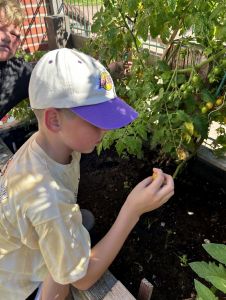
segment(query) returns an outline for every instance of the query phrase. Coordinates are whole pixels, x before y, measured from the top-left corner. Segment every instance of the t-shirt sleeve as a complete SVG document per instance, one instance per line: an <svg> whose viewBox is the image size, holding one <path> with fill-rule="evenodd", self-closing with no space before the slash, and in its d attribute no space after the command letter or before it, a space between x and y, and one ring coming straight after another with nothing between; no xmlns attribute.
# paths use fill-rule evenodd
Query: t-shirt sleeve
<svg viewBox="0 0 226 300"><path fill-rule="evenodd" d="M82 220L81 213L77 204L65 204L63 216L53 219L35 226L36 231L39 237L39 242L40 250L49 271L55 281L61 284L66 284L71 283L85 276L89 262L90 250L90 239L89 234L82 224Z"/></svg>

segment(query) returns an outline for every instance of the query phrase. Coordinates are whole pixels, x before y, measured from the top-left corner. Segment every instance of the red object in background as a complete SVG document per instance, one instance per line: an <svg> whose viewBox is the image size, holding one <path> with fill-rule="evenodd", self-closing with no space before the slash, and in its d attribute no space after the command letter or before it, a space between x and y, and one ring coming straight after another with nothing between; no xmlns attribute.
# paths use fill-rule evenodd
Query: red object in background
<svg viewBox="0 0 226 300"><path fill-rule="evenodd" d="M10 116L9 115L5 115L0 121L3 121L1 122L6 123Z"/></svg>

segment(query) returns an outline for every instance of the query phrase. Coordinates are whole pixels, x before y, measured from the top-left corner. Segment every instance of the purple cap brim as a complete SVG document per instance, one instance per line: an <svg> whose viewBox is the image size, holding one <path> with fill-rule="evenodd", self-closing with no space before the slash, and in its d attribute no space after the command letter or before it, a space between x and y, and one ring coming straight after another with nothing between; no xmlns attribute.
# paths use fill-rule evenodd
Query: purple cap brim
<svg viewBox="0 0 226 300"><path fill-rule="evenodd" d="M99 128L109 130L120 128L127 125L133 121L138 117L138 113L130 106L120 98L117 97L113 99L105 102L92 105L81 106L72 108L69 109L83 119Z"/></svg>

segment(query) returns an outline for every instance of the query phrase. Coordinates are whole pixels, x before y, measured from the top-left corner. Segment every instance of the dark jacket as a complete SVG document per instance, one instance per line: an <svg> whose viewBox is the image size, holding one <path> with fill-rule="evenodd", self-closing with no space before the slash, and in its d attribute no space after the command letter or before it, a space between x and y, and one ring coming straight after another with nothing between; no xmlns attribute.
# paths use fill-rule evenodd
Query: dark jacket
<svg viewBox="0 0 226 300"><path fill-rule="evenodd" d="M29 82L33 66L31 63L26 62L21 59L13 58L4 62L0 62L0 120L4 116L14 107L21 101L28 98L28 90Z"/></svg>

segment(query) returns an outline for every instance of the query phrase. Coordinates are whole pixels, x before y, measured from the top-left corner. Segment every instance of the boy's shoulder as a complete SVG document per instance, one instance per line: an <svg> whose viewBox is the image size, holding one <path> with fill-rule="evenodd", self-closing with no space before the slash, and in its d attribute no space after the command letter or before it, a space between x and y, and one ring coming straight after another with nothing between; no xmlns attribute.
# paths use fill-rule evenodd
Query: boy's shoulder
<svg viewBox="0 0 226 300"><path fill-rule="evenodd" d="M9 167L6 173L8 173L7 176L10 180L16 176L14 175L21 174L18 178L18 182L22 180L29 175L32 180L33 176L36 180L42 176L44 183L50 181L62 182L63 180L62 176L66 173L69 176L79 176L79 169L80 153L72 152L72 162L73 168L67 165L62 165L58 163L48 156L46 152L39 146L36 140L37 133L34 133L17 151L14 155L9 165ZM39 174L41 176L36 176Z"/></svg>

